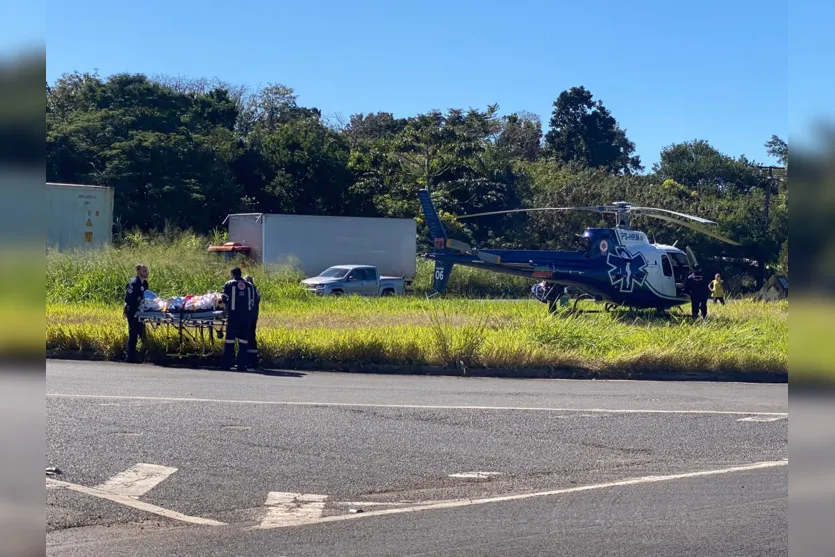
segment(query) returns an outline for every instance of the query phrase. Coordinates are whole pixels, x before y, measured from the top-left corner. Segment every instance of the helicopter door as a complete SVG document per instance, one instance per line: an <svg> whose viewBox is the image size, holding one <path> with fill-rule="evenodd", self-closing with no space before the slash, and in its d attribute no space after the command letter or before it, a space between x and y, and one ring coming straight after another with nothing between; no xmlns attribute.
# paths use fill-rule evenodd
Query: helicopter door
<svg viewBox="0 0 835 557"><path fill-rule="evenodd" d="M698 267L698 261L692 249L688 246L685 251L686 251L687 259L691 269Z"/></svg>
<svg viewBox="0 0 835 557"><path fill-rule="evenodd" d="M660 285L662 294L673 297L676 296L676 290L675 279L672 264L667 254L661 254L661 264L662 272L661 283Z"/></svg>

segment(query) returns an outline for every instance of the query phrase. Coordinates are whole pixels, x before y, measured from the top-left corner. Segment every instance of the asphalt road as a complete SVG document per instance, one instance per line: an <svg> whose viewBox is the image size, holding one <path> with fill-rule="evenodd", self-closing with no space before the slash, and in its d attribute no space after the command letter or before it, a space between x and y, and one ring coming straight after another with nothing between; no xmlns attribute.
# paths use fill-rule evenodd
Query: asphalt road
<svg viewBox="0 0 835 557"><path fill-rule="evenodd" d="M788 546L788 385L489 379L314 373L244 374L112 364L47 361L46 467L55 466L62 472L46 479L46 540L49 555L243 555L310 556L387 555L786 555Z"/></svg>

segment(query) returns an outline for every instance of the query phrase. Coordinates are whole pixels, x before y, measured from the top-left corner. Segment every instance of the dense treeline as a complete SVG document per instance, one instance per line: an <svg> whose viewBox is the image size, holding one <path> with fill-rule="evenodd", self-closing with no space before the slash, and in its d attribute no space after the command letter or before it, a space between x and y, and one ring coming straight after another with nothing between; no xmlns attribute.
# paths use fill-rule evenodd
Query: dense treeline
<svg viewBox="0 0 835 557"><path fill-rule="evenodd" d="M720 231L743 243L735 248L681 227L646 218L636 223L660 242L691 246L716 269L738 280L761 280L766 267L788 272L788 180L781 169L769 180L767 171L746 158L721 154L706 141L698 140L667 146L649 172L635 153L635 146L602 102L581 86L566 90L557 97L546 134L538 117L525 112L501 116L497 105L481 109L434 111L403 119L386 112L353 115L346 121L328 120L317 108L301 106L292 89L276 84L254 92L220 82L122 74L105 79L95 74L72 73L47 86L46 180L115 186L117 231L130 228L159 229L167 225L209 232L230 212L270 212L365 216L417 217L425 241L416 190L429 186L452 235L480 246L543 248L571 247L573 237L587 226L610 226L613 218L582 213L527 213L454 221L450 215L524 207L598 204L621 200L696 214L720 222ZM783 165L787 164L788 144L774 135L765 146ZM769 197L767 220L763 210Z"/></svg>

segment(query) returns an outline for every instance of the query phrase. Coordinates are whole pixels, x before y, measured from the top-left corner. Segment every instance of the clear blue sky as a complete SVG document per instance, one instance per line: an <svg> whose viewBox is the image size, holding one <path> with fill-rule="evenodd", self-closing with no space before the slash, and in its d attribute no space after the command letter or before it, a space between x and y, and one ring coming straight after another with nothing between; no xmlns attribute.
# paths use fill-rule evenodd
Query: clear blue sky
<svg viewBox="0 0 835 557"><path fill-rule="evenodd" d="M482 108L497 102L503 113L526 110L540 115L546 129L553 102L562 90L582 84L606 104L635 145L648 170L664 145L699 138L707 139L723 152L768 161L763 144L773 134L789 138L788 6L785 0L620 1L570 2L555 0L480 1L426 0L420 2L311 0L307 2L220 2L216 0L145 0L138 2L86 0L82 3L51 2L47 11L47 80L51 82L65 72L98 70L104 76L120 72L212 77L255 87L272 82L294 87L302 105L319 107L324 114L390 111L400 118L435 108Z"/></svg>

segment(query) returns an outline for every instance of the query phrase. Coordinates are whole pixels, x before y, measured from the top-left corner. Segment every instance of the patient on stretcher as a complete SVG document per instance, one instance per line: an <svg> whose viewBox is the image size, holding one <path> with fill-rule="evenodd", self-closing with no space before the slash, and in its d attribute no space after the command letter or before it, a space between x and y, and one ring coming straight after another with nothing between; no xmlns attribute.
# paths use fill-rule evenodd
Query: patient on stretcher
<svg viewBox="0 0 835 557"><path fill-rule="evenodd" d="M155 293L150 291L146 291L144 300L141 305L141 310L147 312L162 312L166 313L175 312L189 312L212 311L222 308L222 303L220 294L215 292L199 295L177 296L165 299L161 298Z"/></svg>

